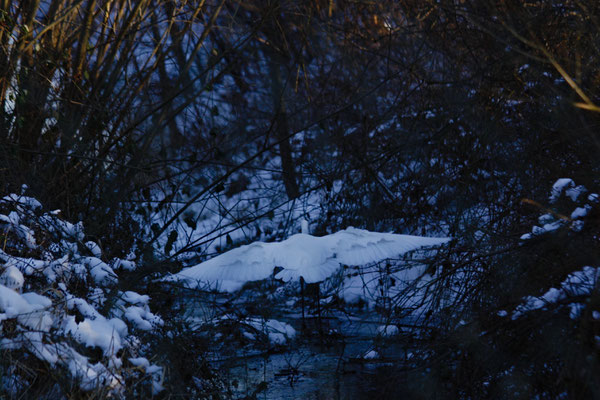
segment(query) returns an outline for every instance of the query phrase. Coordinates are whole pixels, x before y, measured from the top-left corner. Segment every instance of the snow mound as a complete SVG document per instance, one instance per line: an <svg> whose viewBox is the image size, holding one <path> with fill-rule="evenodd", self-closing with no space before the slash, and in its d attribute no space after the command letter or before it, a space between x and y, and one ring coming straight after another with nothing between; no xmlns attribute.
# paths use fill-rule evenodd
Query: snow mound
<svg viewBox="0 0 600 400"><path fill-rule="evenodd" d="M226 282L221 289L227 291L237 290L246 282L266 279L272 276L285 281L297 280L302 277L306 283L315 283L325 280L335 273L341 265L362 265L376 262L401 255L410 251L426 247L438 246L450 240L446 238L432 238L386 233L379 233L353 228L322 237L317 237L305 234L296 234L281 242L269 243L257 242L239 247L192 267L186 268L177 274L167 277L165 281L180 281L190 287L198 287L200 283L207 283L212 287L218 287L217 282ZM274 275L274 270L277 266L283 269Z"/></svg>

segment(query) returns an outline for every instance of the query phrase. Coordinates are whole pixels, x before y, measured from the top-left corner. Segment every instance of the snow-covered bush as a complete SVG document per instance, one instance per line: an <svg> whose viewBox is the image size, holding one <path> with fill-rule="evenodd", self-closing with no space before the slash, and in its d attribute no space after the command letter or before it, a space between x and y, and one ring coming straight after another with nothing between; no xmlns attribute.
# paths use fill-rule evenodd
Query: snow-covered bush
<svg viewBox="0 0 600 400"><path fill-rule="evenodd" d="M505 375L514 377L517 373L527 376L527 389L529 393L548 398L593 398L600 382L597 373L600 364L599 351L600 347L600 258L598 254L598 240L600 233L598 222L600 196L568 178L562 178L554 183L546 206L532 202L542 213L532 231L520 237L521 259L524 267L530 269L523 274L530 282L522 296L496 312L505 325L504 335L513 338L514 342L507 341L502 345L506 353L519 352L524 359L519 362L513 360L513 370Z"/></svg>
<svg viewBox="0 0 600 400"><path fill-rule="evenodd" d="M0 199L0 354L2 373L0 392L15 396L28 388L29 394L44 390L42 381L61 397L73 390L89 391L96 390L115 397L124 396L125 390L141 390L156 393L162 389L163 368L152 364L147 358L139 335L155 330L163 325L163 320L149 310L149 296L130 291L120 291L119 279L120 271L135 269L135 258L106 260L99 245L87 240L82 223L73 224L61 219L59 210L46 212L37 200L23 195L11 194ZM126 387L126 382L138 382L137 388Z"/></svg>
<svg viewBox="0 0 600 400"><path fill-rule="evenodd" d="M572 180L566 178L557 180L552 187L548 199L538 200L524 199L522 209L524 214L530 211L539 218L525 232L515 233L513 246L486 260L486 269L480 277L476 300L470 304L463 323L451 332L443 336L445 355L442 362L436 365L436 374L446 373L456 377L469 376L468 381L459 383L480 398L593 398L600 383L597 372L600 367L600 298L598 289L600 274L598 207L599 196Z"/></svg>
<svg viewBox="0 0 600 400"><path fill-rule="evenodd" d="M542 239L544 235L548 235L561 229L576 232L583 231L589 219L595 217L600 200L600 196L594 192L590 194L584 186L576 186L574 180L567 178L563 178L556 181L552 188L549 200L550 204L555 206L561 203L566 212L562 213L558 210L548 209L546 213L539 217L539 225L533 227L531 233L524 234L520 239L527 241L535 238ZM578 269L573 271L565 271L569 274L558 284L546 289L543 294L538 296L532 295L524 297L522 302L512 313L512 319L517 319L533 311L562 308L570 308L570 317L575 320L580 318L584 310L592 304L592 298L597 295L600 273L600 267L594 266L582 266ZM592 226L582 233L588 235L594 235L593 239L597 238L596 227ZM591 310L592 314L600 318L600 309L598 310Z"/></svg>
<svg viewBox="0 0 600 400"><path fill-rule="evenodd" d="M597 397L600 365L600 298L599 294L600 262L597 243L600 237L599 210L599 196L570 179L560 179L553 185L547 198L523 199L515 210L515 221L503 231L510 234L485 242L483 247L455 255L452 266L438 275L456 296L437 313L419 337L419 344L411 349L410 366L415 367L409 374L407 389L416 393L429 389L433 393L450 393L449 398L579 398L584 399Z"/></svg>

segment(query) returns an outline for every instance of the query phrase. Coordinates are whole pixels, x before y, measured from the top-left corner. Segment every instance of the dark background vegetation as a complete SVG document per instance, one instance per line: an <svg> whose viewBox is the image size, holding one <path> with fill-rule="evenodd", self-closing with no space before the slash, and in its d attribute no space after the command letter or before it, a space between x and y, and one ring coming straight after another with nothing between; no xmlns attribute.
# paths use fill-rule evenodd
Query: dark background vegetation
<svg viewBox="0 0 600 400"><path fill-rule="evenodd" d="M468 321L460 330L449 322L422 343L422 363L413 371L395 374L396 379L412 383L401 387L416 398L554 398L562 394L570 398L600 397L598 353L594 338L600 327L589 315L576 323L564 313L550 311L519 321L500 320L496 311L516 306L524 295L539 295L584 265L598 265L597 218L581 232L564 231L521 246L518 238L529 230L543 210L521 201L530 198L546 208L549 188L557 178L569 177L593 191L598 185L598 95L600 75L600 2L587 0L476 0L313 1L1 0L0 5L0 184L4 194L28 184L30 193L71 221L82 220L87 230L113 256L123 256L135 243L140 253L155 254L144 273L180 268L164 254L164 239L180 224L195 225L189 210L219 196L232 197L246 190L256 173L270 167L277 188L270 188L289 203L341 181L341 189L322 199L316 232L322 233L350 226L428 235L443 233L458 239L455 258L445 265L449 281L458 269L470 268L468 289L445 315ZM251 208L235 217L236 226L248 226L270 215L268 210ZM202 255L203 241L181 245L178 251L194 250ZM269 199L273 192L266 190L260 195Z"/></svg>

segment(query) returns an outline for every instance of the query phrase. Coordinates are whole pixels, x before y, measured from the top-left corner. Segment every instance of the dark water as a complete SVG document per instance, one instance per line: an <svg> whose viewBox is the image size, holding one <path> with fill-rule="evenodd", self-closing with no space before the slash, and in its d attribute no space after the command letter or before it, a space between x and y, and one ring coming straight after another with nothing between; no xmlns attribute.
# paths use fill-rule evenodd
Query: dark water
<svg viewBox="0 0 600 400"><path fill-rule="evenodd" d="M298 332L296 338L284 347L262 349L265 351L236 349L231 353L214 355L213 366L219 368L221 377L225 378L234 398L279 399L365 399L372 400L388 398L398 398L398 367L403 365L409 355L401 331L399 336L385 337L378 336L378 328L385 324L384 318L372 310L355 310L333 311L321 317L307 311L305 320L297 307L290 309L272 310L272 318L290 325ZM192 316L202 320L210 320L213 311L196 307L190 307ZM373 359L365 359L365 355L375 349L380 357Z"/></svg>
<svg viewBox="0 0 600 400"><path fill-rule="evenodd" d="M238 399L253 396L258 399L367 399L371 400L382 398L378 395L381 376L394 369L406 354L398 344L388 343L378 345L374 339L378 324L372 321L347 321L342 329L353 335L341 337L336 340L329 340L325 343L305 343L291 347L287 350L275 354L257 355L241 355L234 360L222 363L223 369L227 371L232 389ZM369 360L364 359L364 355L375 348L384 359Z"/></svg>
<svg viewBox="0 0 600 400"><path fill-rule="evenodd" d="M256 398L263 399L350 399L365 398L377 388L372 386L373 376L381 369L386 367L384 363L374 362L353 362L337 354L325 352L315 352L311 349L303 348L294 351L266 356L249 357L239 362L237 366L229 366L228 370L235 394L241 398L256 393Z"/></svg>

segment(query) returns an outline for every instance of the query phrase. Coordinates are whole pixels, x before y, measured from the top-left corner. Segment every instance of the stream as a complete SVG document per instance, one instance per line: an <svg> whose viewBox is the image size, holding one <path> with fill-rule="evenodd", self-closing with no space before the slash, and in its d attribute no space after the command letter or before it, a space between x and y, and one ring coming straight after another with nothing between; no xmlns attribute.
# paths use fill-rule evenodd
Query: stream
<svg viewBox="0 0 600 400"><path fill-rule="evenodd" d="M374 340L379 322L359 318L347 319L337 328L345 334L334 340L328 339L327 343L321 343L316 339L293 345L278 353L252 354L240 354L236 358L221 362L222 371L226 371L227 377L236 398L279 399L373 399L373 394L377 388L373 385L376 375L387 368L391 369L392 363L404 358L406 354L397 342L381 344L376 350L383 357L375 359L365 359L365 355L375 348ZM296 326L300 322L287 319L287 323L294 322Z"/></svg>
<svg viewBox="0 0 600 400"><path fill-rule="evenodd" d="M217 295L207 306L187 305L191 319L213 325L222 323L234 329L216 330L224 335L236 332L236 322L244 329L236 335L251 341L259 338L254 330L252 317L238 316L231 319L225 318L226 312L218 314L214 310L249 310L248 304L255 304L254 312L260 312L260 307L268 307L268 317L296 330L296 335L284 345L258 341L257 346L232 344L214 352L210 358L212 366L217 369L235 399L383 399L380 389L385 385L394 393L399 392L398 366L404 365L410 356L406 333L399 325L385 325L385 319L375 310L362 307L329 308L325 309L307 305L304 319L297 296L267 304L240 296L233 301L228 296Z"/></svg>

